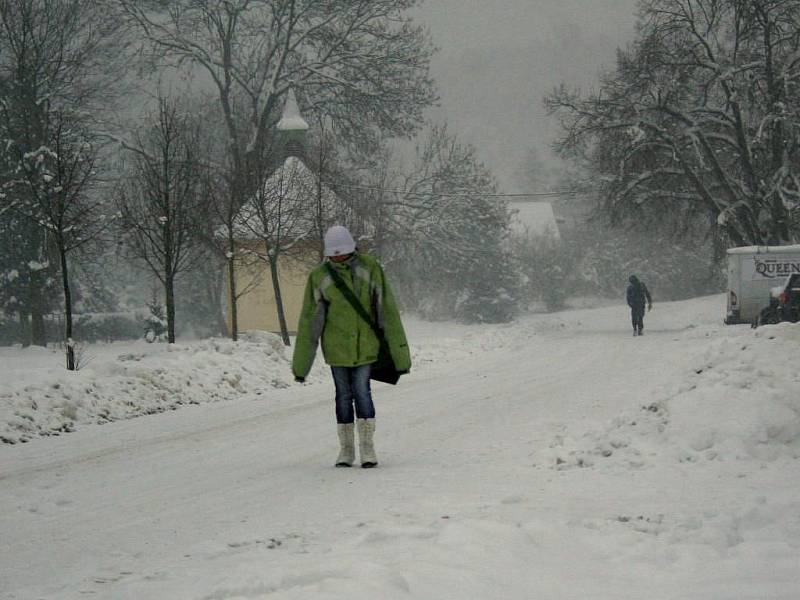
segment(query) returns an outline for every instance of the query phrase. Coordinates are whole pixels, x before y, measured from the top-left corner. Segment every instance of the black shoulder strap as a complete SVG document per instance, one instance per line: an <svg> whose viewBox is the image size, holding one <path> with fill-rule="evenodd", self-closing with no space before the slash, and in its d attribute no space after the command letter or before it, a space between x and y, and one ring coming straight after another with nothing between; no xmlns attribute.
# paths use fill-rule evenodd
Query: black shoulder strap
<svg viewBox="0 0 800 600"><path fill-rule="evenodd" d="M334 268L326 261L325 266L334 283L361 318L364 319L379 336L382 335L380 329L361 303Z"/></svg>

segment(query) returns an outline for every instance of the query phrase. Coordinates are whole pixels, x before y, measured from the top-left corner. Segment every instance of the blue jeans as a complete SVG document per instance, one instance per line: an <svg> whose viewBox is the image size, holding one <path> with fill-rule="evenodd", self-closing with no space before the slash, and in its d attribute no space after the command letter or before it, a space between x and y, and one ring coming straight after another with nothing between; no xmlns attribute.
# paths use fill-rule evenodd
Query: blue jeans
<svg viewBox="0 0 800 600"><path fill-rule="evenodd" d="M355 413L358 418L375 418L375 411L371 393L370 380L371 364L354 367L331 367L336 390L335 402L337 424L354 423L354 413L353 406L355 402Z"/></svg>

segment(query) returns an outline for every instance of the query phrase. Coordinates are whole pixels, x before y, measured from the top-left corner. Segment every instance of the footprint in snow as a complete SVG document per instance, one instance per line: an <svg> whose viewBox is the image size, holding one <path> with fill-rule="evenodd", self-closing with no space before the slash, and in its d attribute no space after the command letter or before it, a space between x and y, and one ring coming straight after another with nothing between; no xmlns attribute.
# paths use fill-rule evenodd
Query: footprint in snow
<svg viewBox="0 0 800 600"><path fill-rule="evenodd" d="M276 549L283 546L283 542L279 539L274 538L270 538L265 540L260 539L230 542L226 545L230 548L235 549L253 547L263 547L269 549Z"/></svg>

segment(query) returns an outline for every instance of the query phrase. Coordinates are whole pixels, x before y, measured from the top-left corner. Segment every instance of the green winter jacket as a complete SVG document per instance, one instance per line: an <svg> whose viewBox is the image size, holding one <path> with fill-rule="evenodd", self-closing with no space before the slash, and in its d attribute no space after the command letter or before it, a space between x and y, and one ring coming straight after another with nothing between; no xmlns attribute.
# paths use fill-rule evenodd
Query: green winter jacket
<svg viewBox="0 0 800 600"><path fill-rule="evenodd" d="M373 363L377 360L380 343L373 329L356 311L336 286L326 267L323 262L309 274L304 295L303 307L299 320L292 364L294 378L305 379L313 363L320 337L324 359L328 365L353 367ZM341 278L351 289L384 333L396 369L401 372L408 372L412 366L406 338L394 297L381 266L374 257L356 252L351 258L342 263L327 261L337 271Z"/></svg>

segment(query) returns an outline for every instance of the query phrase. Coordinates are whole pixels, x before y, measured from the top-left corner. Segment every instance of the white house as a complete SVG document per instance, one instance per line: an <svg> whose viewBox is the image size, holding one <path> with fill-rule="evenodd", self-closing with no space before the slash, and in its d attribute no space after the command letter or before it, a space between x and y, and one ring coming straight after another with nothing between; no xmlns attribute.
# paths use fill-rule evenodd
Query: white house
<svg viewBox="0 0 800 600"><path fill-rule="evenodd" d="M512 212L511 229L515 235L536 237L550 235L560 240L560 234L552 206L549 202L513 202L508 204Z"/></svg>

